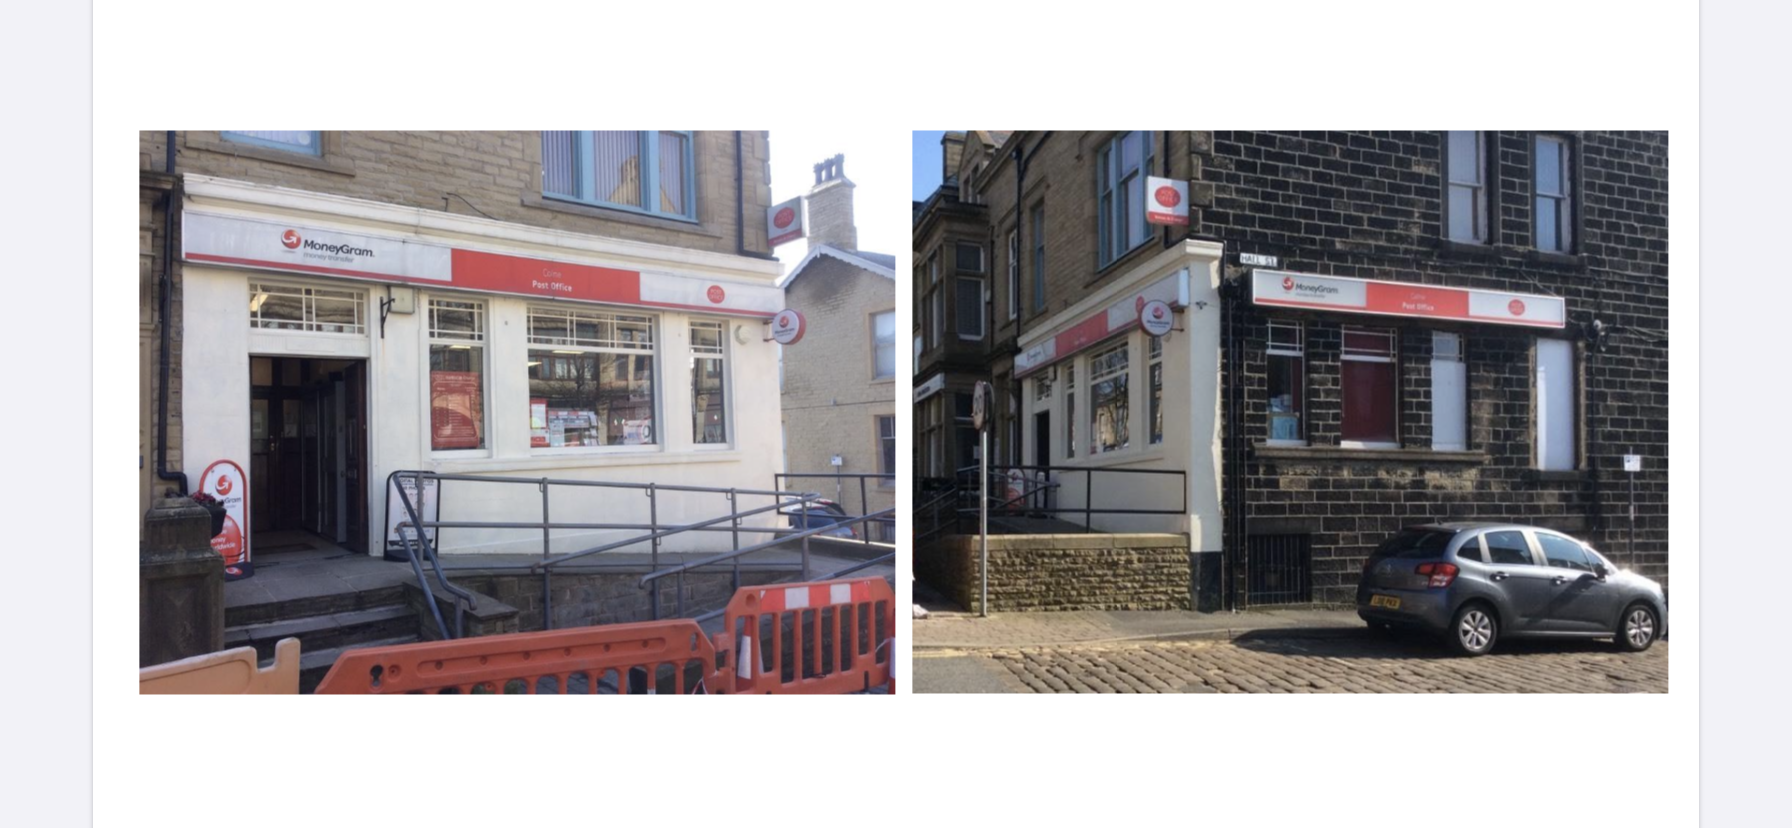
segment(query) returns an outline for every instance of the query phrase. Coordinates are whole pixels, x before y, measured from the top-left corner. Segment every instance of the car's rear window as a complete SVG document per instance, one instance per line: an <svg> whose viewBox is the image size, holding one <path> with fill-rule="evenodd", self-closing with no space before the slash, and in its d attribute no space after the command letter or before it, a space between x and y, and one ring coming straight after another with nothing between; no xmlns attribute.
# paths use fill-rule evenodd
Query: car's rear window
<svg viewBox="0 0 1792 828"><path fill-rule="evenodd" d="M1439 530L1425 530L1409 529L1401 532L1379 546L1372 555L1372 559L1393 558L1423 558L1441 556L1454 536L1455 532Z"/></svg>

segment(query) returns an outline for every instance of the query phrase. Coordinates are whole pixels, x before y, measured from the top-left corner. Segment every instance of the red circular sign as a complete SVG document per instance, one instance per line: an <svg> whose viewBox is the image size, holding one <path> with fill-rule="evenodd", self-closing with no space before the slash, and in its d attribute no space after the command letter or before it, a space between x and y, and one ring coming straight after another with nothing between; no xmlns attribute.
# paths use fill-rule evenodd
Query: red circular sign
<svg viewBox="0 0 1792 828"><path fill-rule="evenodd" d="M1290 277L1285 277L1282 283L1282 285L1285 291L1291 291L1294 287L1294 280Z"/></svg>
<svg viewBox="0 0 1792 828"><path fill-rule="evenodd" d="M1155 199L1162 206L1168 208L1174 208L1180 203L1181 197L1174 187L1168 186L1159 187L1155 194Z"/></svg>
<svg viewBox="0 0 1792 828"><path fill-rule="evenodd" d="M773 319L771 329L772 339L782 345L791 345L801 340L807 327L802 313L787 309L778 313Z"/></svg>
<svg viewBox="0 0 1792 828"><path fill-rule="evenodd" d="M1525 311L1525 305L1520 299L1512 299L1508 306L1510 313L1515 316L1522 316Z"/></svg>
<svg viewBox="0 0 1792 828"><path fill-rule="evenodd" d="M707 295L708 300L713 303L718 304L722 303L725 298L725 290L719 286L712 285L708 288Z"/></svg>
<svg viewBox="0 0 1792 828"><path fill-rule="evenodd" d="M233 487L229 477L221 477L217 479L216 488L217 494L222 495L228 495Z"/></svg>
<svg viewBox="0 0 1792 828"><path fill-rule="evenodd" d="M241 530L233 517L226 515L223 530L211 540L210 544L223 558L226 565L239 565L246 561Z"/></svg>
<svg viewBox="0 0 1792 828"><path fill-rule="evenodd" d="M786 207L781 209L775 214L774 221L775 227L781 230L790 226L794 220L795 216L795 212L792 208Z"/></svg>
<svg viewBox="0 0 1792 828"><path fill-rule="evenodd" d="M1162 306L1152 307L1152 317L1156 319L1162 319L1164 316L1164 309Z"/></svg>
<svg viewBox="0 0 1792 828"><path fill-rule="evenodd" d="M301 244L301 238L297 232L291 229L287 229L282 235L281 239L282 245L289 249L295 249Z"/></svg>

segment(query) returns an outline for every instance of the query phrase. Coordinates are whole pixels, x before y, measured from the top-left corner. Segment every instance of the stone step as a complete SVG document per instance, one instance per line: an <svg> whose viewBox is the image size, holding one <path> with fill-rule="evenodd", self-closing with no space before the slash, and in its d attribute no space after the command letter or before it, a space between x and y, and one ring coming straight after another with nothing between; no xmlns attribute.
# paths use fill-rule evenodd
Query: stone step
<svg viewBox="0 0 1792 828"><path fill-rule="evenodd" d="M416 643L419 639L415 634L407 636L401 636L361 642L349 645L307 652L302 650L300 661L300 693L306 694L312 693L341 655L348 650L365 647L380 647Z"/></svg>
<svg viewBox="0 0 1792 828"><path fill-rule="evenodd" d="M405 636L415 637L419 630L417 614L404 603L358 610L300 617L266 623L227 628L225 634L225 648L253 646L261 660L271 659L275 645L281 639L295 637L301 640L301 653Z"/></svg>
<svg viewBox="0 0 1792 828"><path fill-rule="evenodd" d="M394 582L360 590L335 590L321 589L309 594L297 594L293 597L226 606L226 627L230 628L272 623L306 617L349 612L401 604L405 601L403 581Z"/></svg>

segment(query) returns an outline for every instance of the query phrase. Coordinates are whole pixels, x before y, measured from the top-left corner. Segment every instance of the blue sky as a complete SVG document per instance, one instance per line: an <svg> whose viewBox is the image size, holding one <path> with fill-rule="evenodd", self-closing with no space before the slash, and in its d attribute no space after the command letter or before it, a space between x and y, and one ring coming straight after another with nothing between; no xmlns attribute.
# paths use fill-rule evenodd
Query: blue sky
<svg viewBox="0 0 1792 828"><path fill-rule="evenodd" d="M912 165L912 177L913 201L923 201L941 184L941 152L940 139L945 131L914 131L913 136Z"/></svg>

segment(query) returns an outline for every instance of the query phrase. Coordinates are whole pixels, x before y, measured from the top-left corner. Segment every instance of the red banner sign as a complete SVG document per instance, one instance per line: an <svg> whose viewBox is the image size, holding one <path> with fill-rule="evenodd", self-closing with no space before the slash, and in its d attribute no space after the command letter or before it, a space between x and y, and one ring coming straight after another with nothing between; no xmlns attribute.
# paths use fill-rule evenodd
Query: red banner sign
<svg viewBox="0 0 1792 828"><path fill-rule="evenodd" d="M223 530L211 539L211 545L224 559L226 580L234 580L250 576L253 571L250 554L247 514L248 485L246 476L237 464L228 460L219 460L209 465L199 477L198 490L210 494L223 503L226 513Z"/></svg>

